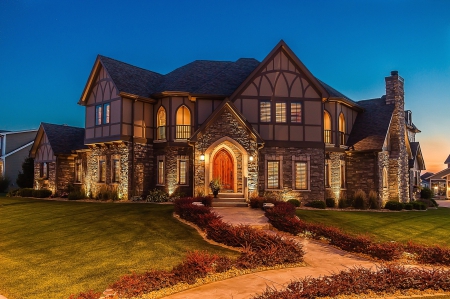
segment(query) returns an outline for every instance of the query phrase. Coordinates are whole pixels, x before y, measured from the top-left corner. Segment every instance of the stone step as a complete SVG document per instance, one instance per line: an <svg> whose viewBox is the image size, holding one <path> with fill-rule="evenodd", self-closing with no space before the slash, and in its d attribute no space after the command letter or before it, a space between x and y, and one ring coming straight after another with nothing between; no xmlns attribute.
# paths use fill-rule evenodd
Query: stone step
<svg viewBox="0 0 450 299"><path fill-rule="evenodd" d="M239 201L217 202L213 200L212 205L212 207L248 207L248 204L244 201L245 202Z"/></svg>
<svg viewBox="0 0 450 299"><path fill-rule="evenodd" d="M219 193L218 196L220 198L245 198L244 195L245 194L239 193Z"/></svg>
<svg viewBox="0 0 450 299"><path fill-rule="evenodd" d="M246 202L245 198L225 198L220 197L216 198L213 198L213 202Z"/></svg>

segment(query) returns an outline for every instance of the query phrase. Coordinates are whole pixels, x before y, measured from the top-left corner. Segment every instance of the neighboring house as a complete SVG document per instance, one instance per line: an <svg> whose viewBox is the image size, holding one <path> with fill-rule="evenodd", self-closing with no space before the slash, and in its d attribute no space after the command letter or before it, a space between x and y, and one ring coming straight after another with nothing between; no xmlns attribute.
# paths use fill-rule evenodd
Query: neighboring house
<svg viewBox="0 0 450 299"><path fill-rule="evenodd" d="M87 147L84 144L84 129L65 125L57 125L42 122L35 136L34 143L30 151L30 155L34 160L34 176L35 180L34 187L37 189L49 189L58 194L66 192L68 184L81 184L81 165L76 163L81 163L77 156L82 154L77 154L74 149L81 151Z"/></svg>
<svg viewBox="0 0 450 299"><path fill-rule="evenodd" d="M431 175L434 175L435 174L431 172L428 172L424 173L424 174L420 176L421 180L421 186L425 188L430 188L429 180L429 177L433 176Z"/></svg>
<svg viewBox="0 0 450 299"><path fill-rule="evenodd" d="M447 168L432 175L427 178L430 187L433 191L436 198L446 198L446 199L450 198L450 154L444 163L445 164L447 164Z"/></svg>
<svg viewBox="0 0 450 299"><path fill-rule="evenodd" d="M16 180L18 175L22 170L22 165L25 159L28 157L29 151L33 143L37 130L11 131L0 131L0 174L4 177L9 178L10 182L9 189L13 188L17 188Z"/></svg>
<svg viewBox="0 0 450 299"><path fill-rule="evenodd" d="M424 167L419 145L411 146L409 135L417 133L405 119L403 80L395 70L386 79L386 95L376 99L355 102L315 77L282 40L262 62L252 59L240 59L234 62L197 60L164 75L98 55L79 102L86 109L85 140L88 150L76 151L84 172L81 182L88 194L96 194L102 188L114 188L122 198L145 194L154 188L162 189L171 195L177 192L187 195L209 194L209 181L218 177L222 183L221 192L244 198L267 192L276 192L288 198L297 198L303 201L320 200L330 197L336 200L352 196L356 190L375 191L383 202L389 199L410 200L416 172Z"/></svg>

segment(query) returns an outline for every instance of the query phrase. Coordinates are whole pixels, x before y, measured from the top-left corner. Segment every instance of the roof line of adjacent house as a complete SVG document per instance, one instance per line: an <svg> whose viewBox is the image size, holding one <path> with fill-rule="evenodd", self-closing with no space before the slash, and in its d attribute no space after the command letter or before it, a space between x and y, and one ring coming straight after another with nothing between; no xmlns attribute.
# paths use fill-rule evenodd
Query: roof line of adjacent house
<svg viewBox="0 0 450 299"><path fill-rule="evenodd" d="M24 145L9 153L3 156L1 156L2 159L6 158L11 155L31 145L34 143L34 140Z"/></svg>
<svg viewBox="0 0 450 299"><path fill-rule="evenodd" d="M428 178L428 180L430 180L434 177L439 175L443 175L441 173L449 172L450 170L450 168L446 168L446 169L440 171L433 175ZM440 178L443 179L443 177ZM447 176L446 174L445 176Z"/></svg>
<svg viewBox="0 0 450 299"><path fill-rule="evenodd" d="M36 132L37 132L38 129L33 129L29 130L15 131L10 131L0 132L0 135L8 135L21 133Z"/></svg>

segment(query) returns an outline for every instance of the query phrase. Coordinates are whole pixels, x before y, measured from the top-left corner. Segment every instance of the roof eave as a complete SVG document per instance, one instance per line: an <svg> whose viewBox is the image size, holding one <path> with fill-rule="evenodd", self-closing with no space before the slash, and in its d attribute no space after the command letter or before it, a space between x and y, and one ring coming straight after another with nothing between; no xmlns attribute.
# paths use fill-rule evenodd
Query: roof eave
<svg viewBox="0 0 450 299"><path fill-rule="evenodd" d="M156 103L156 100L152 98L148 97L145 97L128 93L124 92L120 92L119 94L121 97L131 99L138 100L150 103Z"/></svg>
<svg viewBox="0 0 450 299"><path fill-rule="evenodd" d="M337 102L345 105L358 111L358 112L362 112L366 110L362 107L347 99L340 97L330 97L329 96L328 101L333 102Z"/></svg>

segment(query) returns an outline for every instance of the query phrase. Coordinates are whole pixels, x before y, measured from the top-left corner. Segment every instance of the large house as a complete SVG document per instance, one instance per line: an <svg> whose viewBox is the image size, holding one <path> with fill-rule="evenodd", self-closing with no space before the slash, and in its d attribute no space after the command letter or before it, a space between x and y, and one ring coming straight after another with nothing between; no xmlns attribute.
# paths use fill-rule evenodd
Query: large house
<svg viewBox="0 0 450 299"><path fill-rule="evenodd" d="M436 173L435 174L431 173L424 178L426 181L427 185L431 188L434 193L434 197L441 199L450 199L450 154L444 162L448 167Z"/></svg>
<svg viewBox="0 0 450 299"><path fill-rule="evenodd" d="M262 62L252 59L240 59L234 62L197 60L164 75L101 56L97 57L78 104L86 108L84 145L88 148L72 148L74 182L79 183L88 193L95 194L102 188L112 188L123 198L145 194L156 187L170 194L181 193L187 195L210 194L210 180L219 179L222 185L221 194L229 193L242 198L273 191L287 198L297 198L303 201L346 198L359 189L377 192L380 202L395 199L408 202L413 196L420 171L425 168L419 144L415 142L415 133L419 132L412 122L410 111L404 111L403 80L395 70L386 79L386 94L379 98L355 102L315 77L282 40Z"/></svg>
<svg viewBox="0 0 450 299"><path fill-rule="evenodd" d="M36 130L32 130L10 131L0 130L0 176L8 178L10 182L8 189L17 188L16 182L18 175L22 170L22 164L28 156L31 147L36 134Z"/></svg>

